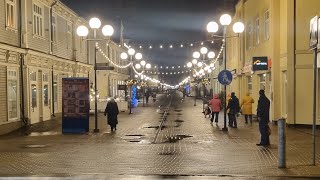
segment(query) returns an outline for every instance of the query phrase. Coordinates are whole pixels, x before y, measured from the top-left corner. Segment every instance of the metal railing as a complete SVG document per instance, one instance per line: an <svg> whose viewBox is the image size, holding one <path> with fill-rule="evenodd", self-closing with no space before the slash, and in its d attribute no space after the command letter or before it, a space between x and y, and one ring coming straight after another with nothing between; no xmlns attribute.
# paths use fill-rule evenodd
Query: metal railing
<svg viewBox="0 0 320 180"><path fill-rule="evenodd" d="M164 110L164 113L161 120L160 124L153 142L151 143L156 143L156 141L160 132L162 129L163 125L167 118L169 110L170 110L170 107L172 103L172 96L170 96L170 100L168 104Z"/></svg>

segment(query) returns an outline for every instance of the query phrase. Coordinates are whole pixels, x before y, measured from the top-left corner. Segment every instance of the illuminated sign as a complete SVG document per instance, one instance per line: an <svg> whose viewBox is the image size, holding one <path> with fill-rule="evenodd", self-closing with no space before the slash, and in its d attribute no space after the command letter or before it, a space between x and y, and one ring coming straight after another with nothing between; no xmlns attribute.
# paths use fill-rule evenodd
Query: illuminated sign
<svg viewBox="0 0 320 180"><path fill-rule="evenodd" d="M253 61L252 68L253 71L264 70L268 70L268 57L253 57Z"/></svg>

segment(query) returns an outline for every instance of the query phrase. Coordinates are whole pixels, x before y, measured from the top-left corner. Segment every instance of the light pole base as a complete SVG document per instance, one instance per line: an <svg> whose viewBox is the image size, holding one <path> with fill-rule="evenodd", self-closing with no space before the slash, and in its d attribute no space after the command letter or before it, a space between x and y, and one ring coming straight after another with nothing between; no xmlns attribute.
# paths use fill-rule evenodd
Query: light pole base
<svg viewBox="0 0 320 180"><path fill-rule="evenodd" d="M98 129L94 129L93 133L94 132L95 133L99 133L101 131Z"/></svg>
<svg viewBox="0 0 320 180"><path fill-rule="evenodd" d="M226 127L222 128L222 131L228 131L228 129L229 128Z"/></svg>

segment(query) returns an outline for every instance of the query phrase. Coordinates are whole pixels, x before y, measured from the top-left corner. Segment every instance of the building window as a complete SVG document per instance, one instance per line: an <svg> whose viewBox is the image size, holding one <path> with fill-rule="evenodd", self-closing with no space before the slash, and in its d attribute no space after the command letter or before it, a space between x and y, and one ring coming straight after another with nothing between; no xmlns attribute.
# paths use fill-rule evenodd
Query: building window
<svg viewBox="0 0 320 180"><path fill-rule="evenodd" d="M52 17L52 39L53 37L52 41L54 42L57 42L57 18L54 14Z"/></svg>
<svg viewBox="0 0 320 180"><path fill-rule="evenodd" d="M260 21L258 17L256 20L256 26L255 24L256 28L255 34L256 32L255 37L255 45L259 45L260 41Z"/></svg>
<svg viewBox="0 0 320 180"><path fill-rule="evenodd" d="M37 76L36 78L37 73L35 72L31 72L30 75L30 81L37 81Z"/></svg>
<svg viewBox="0 0 320 180"><path fill-rule="evenodd" d="M54 103L57 103L58 101L58 76L56 73L53 78L54 83L53 81L53 87L54 99Z"/></svg>
<svg viewBox="0 0 320 180"><path fill-rule="evenodd" d="M270 16L269 11L266 11L264 15L264 39L267 40L269 39L270 35L270 28L269 30L270 26Z"/></svg>
<svg viewBox="0 0 320 180"><path fill-rule="evenodd" d="M18 118L18 82L17 71L15 70L8 70L7 74L8 78L7 83L7 87L8 105L8 118L9 120L13 120Z"/></svg>
<svg viewBox="0 0 320 180"><path fill-rule="evenodd" d="M36 4L33 4L33 34L38 36L42 36L43 38L44 34L44 30L43 17L43 8L40 6Z"/></svg>
<svg viewBox="0 0 320 180"><path fill-rule="evenodd" d="M16 0L7 0L5 1L6 3L6 27L12 28L15 29L17 28L17 16L16 12L17 14L16 7Z"/></svg>
<svg viewBox="0 0 320 180"><path fill-rule="evenodd" d="M251 94L252 94L252 76L249 76L247 77L248 81L248 93Z"/></svg>
<svg viewBox="0 0 320 180"><path fill-rule="evenodd" d="M72 48L72 26L70 22L67 22L67 48L70 49Z"/></svg>
<svg viewBox="0 0 320 180"><path fill-rule="evenodd" d="M265 90L266 84L266 74L261 74L260 76L259 74L260 83L259 81L260 86L260 90Z"/></svg>
<svg viewBox="0 0 320 180"><path fill-rule="evenodd" d="M252 42L251 44L252 40L251 42L252 36L252 30L253 32L252 28L253 29L251 24L248 24L248 27L246 33L246 49L250 49L252 46Z"/></svg>
<svg viewBox="0 0 320 180"><path fill-rule="evenodd" d="M48 82L49 78L48 73L43 73L43 82Z"/></svg>

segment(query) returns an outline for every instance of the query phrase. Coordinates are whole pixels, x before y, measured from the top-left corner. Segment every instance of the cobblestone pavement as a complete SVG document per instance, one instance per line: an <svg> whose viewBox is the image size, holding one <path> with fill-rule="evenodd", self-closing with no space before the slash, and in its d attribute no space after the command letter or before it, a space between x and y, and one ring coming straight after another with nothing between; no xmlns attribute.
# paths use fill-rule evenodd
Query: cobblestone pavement
<svg viewBox="0 0 320 180"><path fill-rule="evenodd" d="M0 137L0 176L8 176L12 178L18 176L44 177L51 179L55 177L82 179L98 179L102 177L107 177L113 179L157 179L161 178L184 179L276 179L286 177L320 177L320 166L311 166L312 148L312 141L311 130L287 128L287 169L277 169L277 126L272 126L271 147L258 147L254 144L259 143L258 123L254 121L253 125L245 125L243 119L238 120L238 129L231 129L227 132L220 131L223 125L223 113L220 113L219 125L211 125L209 119L202 114L202 105L199 99L197 106L193 106L193 101L190 97L183 101L178 95L173 94L167 97L166 95L160 96L160 100L155 103L151 103L146 107L136 107L131 115L125 112L120 113L118 130L114 133L109 132L104 115L99 113L99 123L100 133L91 133L94 126L92 117L90 124L91 132L85 135L62 135L59 119L43 132L34 132L25 136L13 134ZM162 109L172 96L173 102L167 119L154 144L153 142L163 113ZM317 151L317 164L320 164L320 153ZM316 149L320 149L319 142Z"/></svg>

